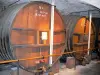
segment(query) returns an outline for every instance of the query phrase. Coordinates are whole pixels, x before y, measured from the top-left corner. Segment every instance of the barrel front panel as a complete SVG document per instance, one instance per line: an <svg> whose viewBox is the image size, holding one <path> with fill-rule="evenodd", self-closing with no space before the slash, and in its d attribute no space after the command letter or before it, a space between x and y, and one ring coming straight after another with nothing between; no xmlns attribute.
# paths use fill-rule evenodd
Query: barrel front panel
<svg viewBox="0 0 100 75"><path fill-rule="evenodd" d="M72 45L73 48L72 49L76 51L80 51L76 53L76 58L80 58L86 54L88 50L87 51L88 47L88 43L89 31L89 22L87 18L83 17L84 18L81 18L78 20L76 25L75 26L73 33L73 45L72 43L73 47ZM93 25L92 23L91 33L91 37L89 38L91 38L90 42L91 40L90 47L90 48L94 48L94 35L95 37L94 32Z"/></svg>
<svg viewBox="0 0 100 75"><path fill-rule="evenodd" d="M16 59L21 59L32 58L42 56L48 56L50 51L49 47L50 45L50 14L51 6L47 4L43 3L33 3L35 2L31 3L26 6L19 11L19 12L16 16L14 20L12 25L11 36L11 43L13 50L13 54L15 58L16 56ZM57 10L55 8L55 12L54 27L54 47L53 54L59 54L64 51L61 50L64 50L65 35L63 22L61 17ZM37 63L38 62L42 59L32 59L34 60L20 61L20 66L22 66L22 68L29 69L36 67ZM50 63L49 62L49 56L48 58L44 58L46 64ZM53 61L54 61L59 57L57 56L55 57L53 57ZM44 39L41 37L45 36L45 39ZM44 36L43 34L44 32Z"/></svg>

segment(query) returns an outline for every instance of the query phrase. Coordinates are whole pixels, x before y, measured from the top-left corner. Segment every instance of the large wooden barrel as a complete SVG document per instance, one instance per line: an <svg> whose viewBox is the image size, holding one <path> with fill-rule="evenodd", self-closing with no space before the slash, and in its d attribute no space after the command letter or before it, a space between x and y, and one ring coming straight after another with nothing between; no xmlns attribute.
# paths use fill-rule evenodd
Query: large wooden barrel
<svg viewBox="0 0 100 75"><path fill-rule="evenodd" d="M0 17L0 57L5 60L16 59L30 58L42 56L46 56L49 55L50 35L50 25L51 5L47 3L43 2L39 2L35 1L37 2L33 2L21 4L15 5L9 8L2 12L2 15ZM63 50L65 43L65 34L63 21L61 17L61 16L56 8L55 7L54 16L55 14L54 25L54 45L53 54L60 54L64 49ZM29 71L33 71L35 69L36 65L36 62L40 59L37 59L33 60L19 61L20 67ZM44 58L46 64L48 64L49 58ZM53 59L53 63L57 58L58 56L54 56Z"/></svg>
<svg viewBox="0 0 100 75"><path fill-rule="evenodd" d="M76 58L80 60L83 56L84 57L85 54L86 56L88 49L87 51L88 47L88 43L89 29L89 19L86 17L79 16L73 15L67 15L69 16L65 17L66 25L67 42L68 50L71 51L77 51L76 54ZM95 27L93 23L92 24L91 33L90 42L91 40L90 44L90 48L94 48L95 44L94 46L95 42L94 39L95 41ZM71 55L73 56L72 53Z"/></svg>

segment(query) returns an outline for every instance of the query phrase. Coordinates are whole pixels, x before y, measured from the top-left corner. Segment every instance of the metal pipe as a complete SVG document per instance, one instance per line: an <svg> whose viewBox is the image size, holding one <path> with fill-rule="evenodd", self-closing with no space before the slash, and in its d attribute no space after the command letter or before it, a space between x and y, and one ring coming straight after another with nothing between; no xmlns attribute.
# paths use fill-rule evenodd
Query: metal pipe
<svg viewBox="0 0 100 75"><path fill-rule="evenodd" d="M98 15L100 10L96 9L94 10L90 10L84 11L72 12L70 13L73 15L74 15L78 16L76 15L80 16L84 15L82 16L88 16L88 13L87 15L88 11L94 12L91 14L95 15L93 16L96 17L96 16L99 17L99 16L96 15ZM95 12L93 11L97 11Z"/></svg>
<svg viewBox="0 0 100 75"><path fill-rule="evenodd" d="M18 59L17 66L17 75L19 75L19 61Z"/></svg>
<svg viewBox="0 0 100 75"><path fill-rule="evenodd" d="M89 31L88 44L88 50L87 54L89 55L90 44L91 38L91 27L92 17L92 13L89 13Z"/></svg>
<svg viewBox="0 0 100 75"><path fill-rule="evenodd" d="M2 11L3 11L9 7L15 4L21 0L18 0L12 3L7 6L3 6Z"/></svg>
<svg viewBox="0 0 100 75"><path fill-rule="evenodd" d="M7 7L12 6L14 4L15 4L21 0L18 0L8 5Z"/></svg>
<svg viewBox="0 0 100 75"><path fill-rule="evenodd" d="M55 0L52 0L51 13L51 22L50 35L50 55L54 54L53 53L53 37L54 33L53 35L54 29L54 10ZM52 56L50 56L49 61L49 65L51 66L53 61Z"/></svg>
<svg viewBox="0 0 100 75"><path fill-rule="evenodd" d="M81 11L72 12L69 14L78 13L79 13L91 11L91 12L94 11L100 11L99 9L93 9L95 10L91 9L93 10L89 10Z"/></svg>

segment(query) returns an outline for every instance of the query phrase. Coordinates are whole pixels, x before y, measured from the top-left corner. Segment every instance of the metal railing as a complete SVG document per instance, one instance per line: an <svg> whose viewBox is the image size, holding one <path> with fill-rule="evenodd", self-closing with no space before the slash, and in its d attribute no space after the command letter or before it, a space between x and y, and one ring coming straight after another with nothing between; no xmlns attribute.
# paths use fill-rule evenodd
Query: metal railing
<svg viewBox="0 0 100 75"><path fill-rule="evenodd" d="M19 59L13 60L1 61L0 60L0 64L15 63L17 63L17 75L19 75L19 62L22 61L27 61L25 60L29 61L28 60L40 59L45 58L49 58L50 56L54 57L55 56L59 56L60 57L64 54L71 54L79 52L83 52L83 50L76 50L78 51L65 52L66 53L56 54L44 56L42 56L30 58ZM90 49L83 49L88 51L89 50L91 51L95 49L99 49L97 48L92 48ZM51 67L54 65L53 63ZM60 58L56 59L59 60L59 59Z"/></svg>

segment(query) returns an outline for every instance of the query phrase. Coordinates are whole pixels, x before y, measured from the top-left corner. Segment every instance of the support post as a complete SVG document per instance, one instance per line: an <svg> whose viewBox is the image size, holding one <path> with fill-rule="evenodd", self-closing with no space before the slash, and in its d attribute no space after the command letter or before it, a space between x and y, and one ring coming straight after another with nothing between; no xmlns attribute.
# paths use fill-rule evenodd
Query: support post
<svg viewBox="0 0 100 75"><path fill-rule="evenodd" d="M93 13L89 12L89 31L88 44L88 50L87 54L89 55L90 53L90 49L89 51L90 47L91 42L90 44L91 34L91 28L92 18L92 14Z"/></svg>
<svg viewBox="0 0 100 75"><path fill-rule="evenodd" d="M51 13L51 21L50 25L51 23L50 32L50 55L54 54L53 53L53 38L54 32L53 34L54 30L54 10L55 0L52 0ZM50 56L49 61L49 65L51 66L53 61L52 56Z"/></svg>
<svg viewBox="0 0 100 75"><path fill-rule="evenodd" d="M17 75L19 75L19 61L18 59L17 66Z"/></svg>

